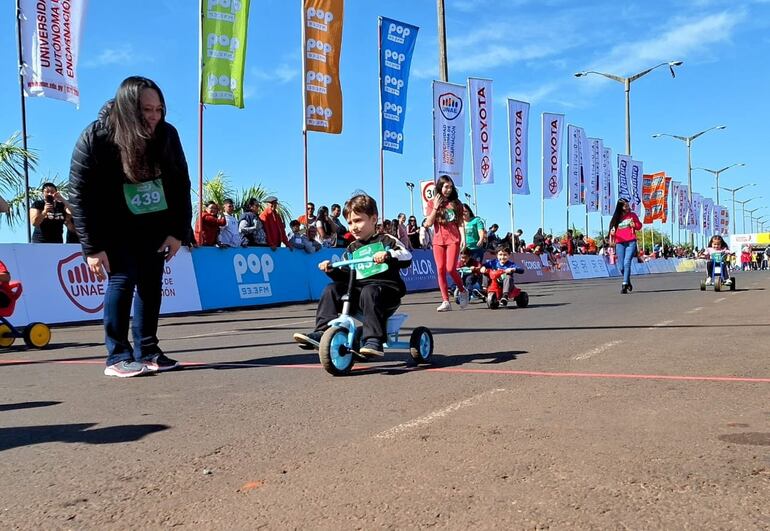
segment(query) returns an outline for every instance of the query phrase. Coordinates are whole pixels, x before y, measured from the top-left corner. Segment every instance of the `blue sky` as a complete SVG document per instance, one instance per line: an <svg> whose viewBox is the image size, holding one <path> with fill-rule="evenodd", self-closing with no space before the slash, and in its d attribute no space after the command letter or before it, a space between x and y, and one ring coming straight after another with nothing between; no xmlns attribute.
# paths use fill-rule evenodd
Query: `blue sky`
<svg viewBox="0 0 770 531"><path fill-rule="evenodd" d="M668 138L651 139L655 132L689 135L717 124L727 124L727 130L710 132L693 143L693 166L719 168L740 161L748 165L722 174L721 186L758 185L738 192L738 199L763 196L747 205L751 209L770 203L768 132L770 73L770 0L575 1L551 0L446 0L449 72L450 81L464 84L469 75L494 79L493 149L497 183L478 187L479 215L509 231L506 96L531 102L529 167L533 195L516 197L516 224L530 241L540 219L540 112L564 112L567 122L586 128L588 136L601 137L615 154L624 150L624 98L622 85L596 77L574 78L573 73L587 68L627 76L664 61L684 60L674 80L664 67L633 83L631 92L633 156L644 161L645 173L664 170L677 180L686 180L687 159L684 143ZM197 175L198 15L195 0L90 0L87 14L79 67L81 106L36 97L27 101L29 144L40 153L40 164L32 182L54 175L67 176L72 148L77 137L126 76L138 74L153 78L164 91L168 108L167 120L179 128L194 181ZM385 153L386 216L409 211L409 194L404 182L430 179L432 171L431 81L438 73L435 0L346 1L341 67L345 119L342 135L309 134L310 197L318 205L342 202L357 188L379 197L379 155L377 15L403 20L420 27L410 79L403 155ZM300 215L303 204L300 1L252 0L246 62L245 109L210 105L205 112L204 172L207 178L223 170L237 187L260 183ZM0 8L0 50L2 138L20 129L14 3L6 0ZM559 199L546 201L546 230L564 230L566 206L563 193ZM713 177L697 170L693 175L694 190L712 198ZM13 231L0 226L0 242L25 241L24 227ZM572 207L571 222L582 228L585 216L579 207ZM466 146L466 192L470 193L470 146ZM591 214L591 233L599 226L599 214Z"/></svg>

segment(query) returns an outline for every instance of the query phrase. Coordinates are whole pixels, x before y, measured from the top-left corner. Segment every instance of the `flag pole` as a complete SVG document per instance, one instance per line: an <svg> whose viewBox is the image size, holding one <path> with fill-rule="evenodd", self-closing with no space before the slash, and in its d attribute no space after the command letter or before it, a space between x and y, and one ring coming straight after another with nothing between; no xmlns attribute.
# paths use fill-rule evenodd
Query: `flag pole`
<svg viewBox="0 0 770 531"><path fill-rule="evenodd" d="M378 75L379 84L378 88L379 96L379 123L380 145L379 151L380 167L380 203L379 208L382 220L385 219L384 192L384 155L383 142L384 138L383 125L382 81L382 65L380 64ZM382 58L382 17L378 17L378 60L381 64Z"/></svg>
<svg viewBox="0 0 770 531"><path fill-rule="evenodd" d="M24 200L27 224L26 222L27 243L30 243L32 234L30 214L30 202L29 161L27 156L28 146L28 142L26 114L26 99L24 93L24 64L22 46L22 29L21 22L23 15L20 4L20 0L16 1L18 45L18 60L20 91L20 103L22 127L22 145L24 152L23 162L24 180Z"/></svg>
<svg viewBox="0 0 770 531"><path fill-rule="evenodd" d="M303 0L300 2L301 14L301 45L302 69L301 85L302 87L302 118L303 152L304 174L304 201L303 206L309 202L308 140L307 119L307 99L305 82L306 76L306 58L305 53L306 33L305 10L305 2Z"/></svg>
<svg viewBox="0 0 770 531"><path fill-rule="evenodd" d="M199 236L202 228L203 196L203 121L204 117L203 76L204 61L202 49L203 45L203 29L204 21L203 0L199 0L199 44L198 48L199 58L199 98L198 121L198 214L196 222L196 232Z"/></svg>
<svg viewBox="0 0 770 531"><path fill-rule="evenodd" d="M544 166L545 162L545 148L544 131L545 125L544 120L544 116L545 115L541 114L541 162L540 166L541 170L541 205L540 228L542 229L544 225L544 218L545 194L544 190L545 184L545 170Z"/></svg>

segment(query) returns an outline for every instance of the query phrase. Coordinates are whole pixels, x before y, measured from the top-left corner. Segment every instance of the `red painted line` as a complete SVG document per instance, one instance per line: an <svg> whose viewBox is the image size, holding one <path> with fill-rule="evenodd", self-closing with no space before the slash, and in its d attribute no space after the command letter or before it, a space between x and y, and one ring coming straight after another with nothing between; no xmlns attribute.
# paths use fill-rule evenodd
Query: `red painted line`
<svg viewBox="0 0 770 531"><path fill-rule="evenodd" d="M697 376L675 375L633 374L562 372L531 371L496 369L476 369L452 367L448 368L434 367L408 367L398 366L394 367L377 365L372 366L358 365L353 369L363 371L394 370L406 372L418 371L463 374L481 374L547 377L649 380L685 381L736 382L751 383L770 383L770 378L761 378L722 376ZM247 363L231 362L227 363L215 362L183 362L179 364L184 367L225 367L229 366L261 368L306 369L322 369L321 365L315 364L283 364ZM0 360L0 365L7 364L40 364L45 363L83 365L101 365L105 362L98 360L48 361L42 360Z"/></svg>

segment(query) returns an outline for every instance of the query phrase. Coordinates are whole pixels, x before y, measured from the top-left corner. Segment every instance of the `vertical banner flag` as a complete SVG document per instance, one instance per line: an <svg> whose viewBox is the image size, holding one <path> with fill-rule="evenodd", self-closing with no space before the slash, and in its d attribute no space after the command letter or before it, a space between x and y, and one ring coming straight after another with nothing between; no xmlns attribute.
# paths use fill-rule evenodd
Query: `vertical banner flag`
<svg viewBox="0 0 770 531"><path fill-rule="evenodd" d="M687 185L680 183L679 187L678 208L679 218L678 220L680 227L684 227L687 231L688 216L689 208L689 190Z"/></svg>
<svg viewBox="0 0 770 531"><path fill-rule="evenodd" d="M668 210L670 206L668 200L669 196L671 196L671 177L666 177L666 185L665 190L663 196L663 216L661 219L661 223L668 223L668 217L670 214Z"/></svg>
<svg viewBox="0 0 770 531"><path fill-rule="evenodd" d="M612 178L613 174L612 163L612 153L611 148L604 147L602 156L603 160L602 170L601 195L601 215L612 215L614 211L615 205L614 189L612 185Z"/></svg>
<svg viewBox="0 0 770 531"><path fill-rule="evenodd" d="M714 203L712 199L705 198L702 203L703 213L702 226L704 235L711 235L713 231L712 227Z"/></svg>
<svg viewBox="0 0 770 531"><path fill-rule="evenodd" d="M564 119L564 114L542 113L542 147L543 151L542 156L543 165L542 172L543 199L553 199L559 196L563 186L562 159L562 131Z"/></svg>
<svg viewBox="0 0 770 531"><path fill-rule="evenodd" d="M200 103L209 104L233 105L239 108L244 108L243 88L249 7L249 0L243 0L236 2L220 2L216 0L203 1L201 50L202 64Z"/></svg>
<svg viewBox="0 0 770 531"><path fill-rule="evenodd" d="M595 138L588 138L588 146L590 154L590 160L586 191L586 204L587 212L598 212L600 199L600 181L602 172L603 154L603 140Z"/></svg>
<svg viewBox="0 0 770 531"><path fill-rule="evenodd" d="M680 211L678 203L679 199L679 188L681 183L674 181L672 181L671 187L672 191L671 200L671 210L672 222L673 224L675 219L678 224L678 212Z"/></svg>
<svg viewBox="0 0 770 531"><path fill-rule="evenodd" d="M642 197L643 175L643 162L631 160L629 168L630 182L630 191L632 195L631 206L632 211L638 215L642 215Z"/></svg>
<svg viewBox="0 0 770 531"><path fill-rule="evenodd" d="M650 224L659 219L664 219L666 180L664 171L643 176L643 186L642 201L645 209L644 214L644 224Z"/></svg>
<svg viewBox="0 0 770 531"><path fill-rule="evenodd" d="M631 187L630 175L631 157L627 155L622 155L620 154L617 156L618 160L618 199L624 199L631 203L633 198Z"/></svg>
<svg viewBox="0 0 770 531"><path fill-rule="evenodd" d="M568 124L567 129L568 144L567 148L568 172L568 206L583 204L584 200L582 187L583 179L583 164L584 146L583 144L584 132L582 128Z"/></svg>
<svg viewBox="0 0 770 531"><path fill-rule="evenodd" d="M78 60L84 14L87 6L87 0L20 0L19 6L21 13L21 49L23 65L21 69L24 95L28 97L35 96L62 100L79 105L79 91L77 75Z"/></svg>
<svg viewBox="0 0 770 531"><path fill-rule="evenodd" d="M492 81L486 79L468 78L468 93L470 109L470 124L472 159L473 177L475 185L494 184L494 178L491 149L492 123Z"/></svg>
<svg viewBox="0 0 770 531"><path fill-rule="evenodd" d="M720 234L725 235L730 234L729 225L730 227L730 219L729 212L727 208L719 205L720 215L720 225L719 229Z"/></svg>
<svg viewBox="0 0 770 531"><path fill-rule="evenodd" d="M511 193L519 195L530 195L530 190L528 180L528 131L530 104L508 98L508 121L511 174Z"/></svg>
<svg viewBox="0 0 770 531"><path fill-rule="evenodd" d="M699 234L701 231L700 221L701 205L702 198L700 194L692 192L691 202L689 211L688 230Z"/></svg>
<svg viewBox="0 0 770 531"><path fill-rule="evenodd" d="M303 0L303 71L305 118L306 130L336 134L341 133L343 121L343 107L340 77L340 61L342 38L344 7L344 0Z"/></svg>
<svg viewBox="0 0 770 531"><path fill-rule="evenodd" d="M381 146L383 150L399 153L403 153L403 133L405 117L407 91L410 68L413 53L419 28L415 26L380 16L379 21L380 47L380 102L382 131ZM330 51L331 45L327 43L315 43L316 53L321 54Z"/></svg>
<svg viewBox="0 0 770 531"><path fill-rule="evenodd" d="M466 87L439 81L433 81L434 154L434 181L442 175L449 175L458 187L462 186L465 131L465 113Z"/></svg>

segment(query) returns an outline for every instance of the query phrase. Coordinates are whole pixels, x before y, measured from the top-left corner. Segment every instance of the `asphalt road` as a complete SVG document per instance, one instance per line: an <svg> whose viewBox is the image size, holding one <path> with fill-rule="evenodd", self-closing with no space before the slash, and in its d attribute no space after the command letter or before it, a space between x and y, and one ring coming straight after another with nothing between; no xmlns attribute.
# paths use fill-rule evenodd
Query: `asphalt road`
<svg viewBox="0 0 770 531"><path fill-rule="evenodd" d="M0 354L0 529L154 529L174 526L193 529L417 529L770 529L770 274L739 273L737 292L699 292L697 274L658 275L634 278L635 293L621 296L617 279L528 285L530 308L491 311L482 306L437 315L437 293L410 294L401 309L411 315L405 329L424 324L434 331L437 349L433 369L415 369L404 352L389 352L383 362L358 365L352 376L334 378L321 369L316 356L296 348L290 333L312 327L314 306L300 305L162 319L160 335L167 354L186 363L184 370L122 381L103 376L102 332L97 325L55 329L53 347L43 352L7 349Z"/></svg>

